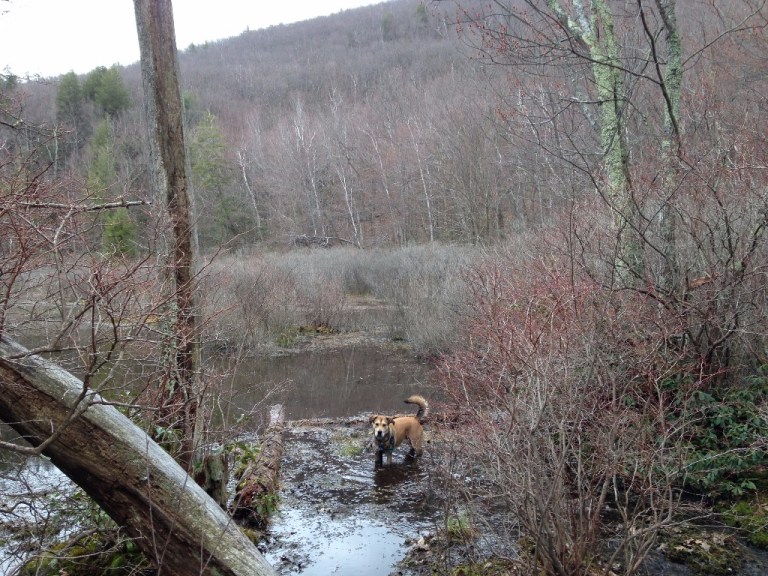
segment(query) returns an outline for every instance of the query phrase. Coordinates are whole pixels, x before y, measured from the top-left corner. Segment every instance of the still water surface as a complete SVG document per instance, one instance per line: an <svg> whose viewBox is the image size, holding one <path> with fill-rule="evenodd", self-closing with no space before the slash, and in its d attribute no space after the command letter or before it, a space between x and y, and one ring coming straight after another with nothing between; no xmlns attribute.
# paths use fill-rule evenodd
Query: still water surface
<svg viewBox="0 0 768 576"><path fill-rule="evenodd" d="M285 388L274 400L284 403L288 420L315 418L339 418L374 413L398 413L412 410L403 404L403 399L417 392L428 397L428 368L406 352L367 346L320 352L310 352L278 357L259 357L242 361L235 377L235 386L240 393L237 402L238 407L245 409L261 401L266 391L281 383L288 383Z"/></svg>
<svg viewBox="0 0 768 576"><path fill-rule="evenodd" d="M323 437L331 432L316 430L310 433L293 432L288 435L283 466L284 488L280 509L270 529L271 544L266 557L284 574L302 574L306 576L358 574L388 574L404 551L404 540L424 530L432 514L419 509L416 502L421 500L427 477L425 468L402 462L402 454L396 455L396 465L390 470L374 471L372 455L344 456L338 452L338 443ZM230 383L234 391L231 417L260 405L266 415L268 405L279 402L284 404L287 419L343 418L376 412L389 413L411 412L413 407L403 405L403 399L416 392L429 397L428 368L406 352L366 346L326 351L314 351L275 357L255 357L240 362ZM25 490L66 493L72 485L45 459L32 459L20 470L12 456L0 454L0 496L22 499ZM0 546L0 574L10 570L14 563ZM265 394L278 388L277 392L264 403Z"/></svg>

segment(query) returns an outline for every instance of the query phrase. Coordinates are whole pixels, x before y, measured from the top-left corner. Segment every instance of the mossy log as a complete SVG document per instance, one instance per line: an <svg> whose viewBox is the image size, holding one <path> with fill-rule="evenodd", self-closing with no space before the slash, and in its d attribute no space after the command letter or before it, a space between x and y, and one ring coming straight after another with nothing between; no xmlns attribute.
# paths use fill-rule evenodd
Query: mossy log
<svg viewBox="0 0 768 576"><path fill-rule="evenodd" d="M260 528L266 525L270 513L273 509L275 504L279 487L279 476L283 449L284 427L284 409L282 405L274 405L270 411L270 421L267 429L264 434L258 453L247 466L238 480L236 491L232 507L232 513L237 520L246 525Z"/></svg>
<svg viewBox="0 0 768 576"><path fill-rule="evenodd" d="M8 424L32 446L39 446L52 463L77 484L132 537L148 558L166 574L177 576L275 576L275 572L231 519L160 446L122 414L74 376L51 362L32 354L3 335L0 339L0 419Z"/></svg>

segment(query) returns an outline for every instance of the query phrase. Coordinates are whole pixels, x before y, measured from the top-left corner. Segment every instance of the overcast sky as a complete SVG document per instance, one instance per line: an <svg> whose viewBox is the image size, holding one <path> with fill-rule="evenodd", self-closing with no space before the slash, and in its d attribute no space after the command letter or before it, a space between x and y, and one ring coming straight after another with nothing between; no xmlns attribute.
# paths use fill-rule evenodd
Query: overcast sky
<svg viewBox="0 0 768 576"><path fill-rule="evenodd" d="M0 0L0 72L10 72L21 77L40 75L44 77L56 76L72 70L79 74L86 73L99 66L128 65L140 60L133 0ZM335 13L353 7L378 3L383 0L173 0L177 46L181 51L191 45L236 36L247 29L254 30L282 23L289 23Z"/></svg>

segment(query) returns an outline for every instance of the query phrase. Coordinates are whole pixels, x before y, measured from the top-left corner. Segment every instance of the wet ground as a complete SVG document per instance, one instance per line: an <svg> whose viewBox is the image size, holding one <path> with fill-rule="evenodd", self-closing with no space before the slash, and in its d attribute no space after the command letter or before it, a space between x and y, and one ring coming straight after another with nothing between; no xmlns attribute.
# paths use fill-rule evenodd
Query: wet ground
<svg viewBox="0 0 768 576"><path fill-rule="evenodd" d="M355 449L367 442L367 426L362 423L349 427L300 426L287 431L282 470L282 488L278 513L273 518L262 547L267 559L282 575L325 576L385 576L397 572L397 563L403 559L411 541L434 530L440 512L430 471L430 457L428 453L419 459L408 458L403 447L395 453L392 466L375 469L372 452L358 453Z"/></svg>
<svg viewBox="0 0 768 576"><path fill-rule="evenodd" d="M428 367L403 350L377 346L355 345L347 347L307 351L303 354L250 360L241 373L259 375L259 383L240 387L249 393L240 399L245 407L276 383L286 383L271 399L284 405L287 419L294 421L286 433L281 472L282 487L278 512L272 519L262 548L269 562L285 575L322 576L390 575L408 551L408 542L434 530L440 512L435 498L429 451L420 459L405 458L407 447L395 452L392 467L375 469L373 452L360 452L370 438L367 416L374 412L392 414L414 411L402 401L415 392L433 400L428 384ZM309 423L295 423L300 419L314 419Z"/></svg>
<svg viewBox="0 0 768 576"><path fill-rule="evenodd" d="M442 566L445 559L422 554L416 541L429 542L432 535L439 532L444 518L446 494L437 473L441 446L431 441L421 459L409 458L405 446L395 452L392 467L375 468L373 452L358 453L358 449L367 443L369 436L367 420L361 417L348 420L351 424L330 420L319 423L294 423L286 432L279 511L273 517L260 548L268 560L281 575L324 576L407 576L433 573L428 558ZM697 574L730 574L734 576L761 576L768 573L768 552L750 547L738 539L727 539L739 559L723 571L705 567L696 569L678 561L673 561L661 550L671 544L662 544L651 552L638 574L652 576L693 576ZM685 542L698 556L728 532L723 527L690 525L691 535ZM415 547L416 564L406 568L404 562ZM433 426L426 424L427 434L434 433ZM462 555L457 549L454 560ZM442 545L435 545L436 554Z"/></svg>

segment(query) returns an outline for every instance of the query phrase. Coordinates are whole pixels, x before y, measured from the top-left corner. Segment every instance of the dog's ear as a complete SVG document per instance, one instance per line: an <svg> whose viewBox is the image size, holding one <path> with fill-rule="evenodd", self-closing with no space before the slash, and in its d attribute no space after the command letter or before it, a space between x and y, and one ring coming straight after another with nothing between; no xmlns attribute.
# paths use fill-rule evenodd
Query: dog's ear
<svg viewBox="0 0 768 576"><path fill-rule="evenodd" d="M388 425L393 425L395 421L396 420L392 417L387 417L387 421Z"/></svg>
<svg viewBox="0 0 768 576"><path fill-rule="evenodd" d="M378 416L374 414L369 417L369 423L373 423L377 417Z"/></svg>

